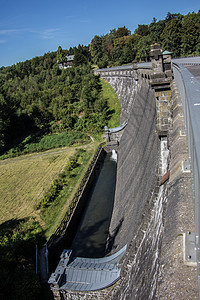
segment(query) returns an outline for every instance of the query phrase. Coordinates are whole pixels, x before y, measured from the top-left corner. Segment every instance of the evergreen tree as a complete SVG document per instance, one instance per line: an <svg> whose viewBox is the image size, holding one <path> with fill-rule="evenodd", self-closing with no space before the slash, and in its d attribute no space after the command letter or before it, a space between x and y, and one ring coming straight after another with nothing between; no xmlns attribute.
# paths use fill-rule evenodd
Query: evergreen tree
<svg viewBox="0 0 200 300"><path fill-rule="evenodd" d="M96 35L92 40L89 46L89 50L93 59L94 63L97 64L99 60L103 57L102 44L102 37Z"/></svg>
<svg viewBox="0 0 200 300"><path fill-rule="evenodd" d="M63 51L61 46L59 46L57 52L57 62L60 63L64 62L65 56L64 52Z"/></svg>
<svg viewBox="0 0 200 300"><path fill-rule="evenodd" d="M180 45L181 47L182 29L182 22L177 19L173 18L172 20L167 23L161 35L162 45L162 49L167 50L173 52L174 57L176 57L180 56L181 50Z"/></svg>
<svg viewBox="0 0 200 300"><path fill-rule="evenodd" d="M183 19L182 24L181 49L181 54L184 55L189 55L194 54L196 50L196 46L198 42L198 40L200 33L200 12L196 14L196 13L192 12L194 13L188 13Z"/></svg>

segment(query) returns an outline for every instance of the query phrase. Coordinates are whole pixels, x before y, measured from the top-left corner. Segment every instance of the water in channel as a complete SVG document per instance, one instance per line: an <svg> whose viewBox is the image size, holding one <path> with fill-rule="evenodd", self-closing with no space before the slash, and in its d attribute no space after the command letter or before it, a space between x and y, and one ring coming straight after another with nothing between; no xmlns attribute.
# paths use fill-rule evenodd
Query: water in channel
<svg viewBox="0 0 200 300"><path fill-rule="evenodd" d="M94 185L88 198L88 202L79 225L77 232L70 248L73 250L73 256L80 257L101 257L105 256L105 250L107 237L112 213L114 200L116 179L117 158L117 154L113 151L112 153L107 153L105 158L101 169L99 174L94 183Z"/></svg>

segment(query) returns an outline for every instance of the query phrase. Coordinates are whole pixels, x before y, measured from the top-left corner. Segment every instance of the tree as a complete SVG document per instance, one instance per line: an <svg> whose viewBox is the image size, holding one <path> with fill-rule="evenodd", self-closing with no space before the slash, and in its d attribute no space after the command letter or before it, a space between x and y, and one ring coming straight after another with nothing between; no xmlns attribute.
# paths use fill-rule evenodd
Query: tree
<svg viewBox="0 0 200 300"><path fill-rule="evenodd" d="M87 58L81 53L77 50L76 49L74 56L73 64L74 66L78 66L84 64L88 63L87 62Z"/></svg>
<svg viewBox="0 0 200 300"><path fill-rule="evenodd" d="M182 29L182 22L175 18L173 19L167 23L161 35L162 47L163 50L167 50L173 52L173 54L175 57L180 56L181 51L180 47L181 43Z"/></svg>
<svg viewBox="0 0 200 300"><path fill-rule="evenodd" d="M143 36L147 36L149 33L149 26L147 25L141 24L143 25L138 25L138 28L136 29L134 33L139 35L143 37Z"/></svg>
<svg viewBox="0 0 200 300"><path fill-rule="evenodd" d="M124 27L120 27L116 30L114 34L114 38L118 38L126 36L129 36L131 33L131 31L127 29L124 25Z"/></svg>
<svg viewBox="0 0 200 300"><path fill-rule="evenodd" d="M196 54L199 55L200 53L200 35L199 33L199 37L197 41L196 50Z"/></svg>
<svg viewBox="0 0 200 300"><path fill-rule="evenodd" d="M196 48L198 41L200 33L200 13L197 13L197 14L193 12L194 13L188 13L183 19L182 24L182 28L181 47L181 54L183 55L194 54L196 50Z"/></svg>
<svg viewBox="0 0 200 300"><path fill-rule="evenodd" d="M65 56L61 46L59 46L57 52L57 62L60 63L64 62Z"/></svg>
<svg viewBox="0 0 200 300"><path fill-rule="evenodd" d="M154 17L152 24L151 22L149 26L150 36L153 44L154 43L161 43L161 35L165 27L165 20L159 20L158 23Z"/></svg>
<svg viewBox="0 0 200 300"><path fill-rule="evenodd" d="M176 19L180 21L182 20L184 16L181 14L180 13L176 14L171 14L169 11L164 21L166 22L164 23L167 23L174 19Z"/></svg>
<svg viewBox="0 0 200 300"><path fill-rule="evenodd" d="M173 18L172 14L169 12L168 12L166 17L165 20L166 23L170 22Z"/></svg>
<svg viewBox="0 0 200 300"><path fill-rule="evenodd" d="M57 63L53 65L52 73L54 77L55 75L55 77L61 74L61 71Z"/></svg>
<svg viewBox="0 0 200 300"><path fill-rule="evenodd" d="M97 64L99 60L103 57L102 44L102 37L96 35L92 40L89 46L89 50L93 59L94 63Z"/></svg>
<svg viewBox="0 0 200 300"><path fill-rule="evenodd" d="M139 61L148 61L149 59L150 47L151 43L151 39L149 35L147 36L145 36L141 38L138 42L137 47L137 51L136 60Z"/></svg>
<svg viewBox="0 0 200 300"><path fill-rule="evenodd" d="M6 105L5 100L2 94L0 94L0 152L1 154L6 144L5 137L5 135L9 122L8 118L7 120L6 111Z"/></svg>

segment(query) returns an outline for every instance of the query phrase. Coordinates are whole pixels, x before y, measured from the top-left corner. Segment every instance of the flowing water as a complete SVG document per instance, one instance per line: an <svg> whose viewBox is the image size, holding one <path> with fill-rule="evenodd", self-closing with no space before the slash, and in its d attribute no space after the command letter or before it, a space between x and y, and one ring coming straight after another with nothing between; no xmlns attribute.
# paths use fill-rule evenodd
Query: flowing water
<svg viewBox="0 0 200 300"><path fill-rule="evenodd" d="M86 257L103 257L105 253L106 242L112 213L114 200L116 179L117 158L117 154L114 150L111 155L111 153L106 154L102 167L99 174L94 183L93 188L91 192L88 196L88 202L79 225L77 232L70 248L73 250L73 256Z"/></svg>

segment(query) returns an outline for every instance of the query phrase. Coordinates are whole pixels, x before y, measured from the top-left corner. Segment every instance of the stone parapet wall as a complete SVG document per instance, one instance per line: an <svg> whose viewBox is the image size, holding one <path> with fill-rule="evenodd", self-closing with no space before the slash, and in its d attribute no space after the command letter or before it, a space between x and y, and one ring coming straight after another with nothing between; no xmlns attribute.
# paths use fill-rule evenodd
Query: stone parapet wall
<svg viewBox="0 0 200 300"><path fill-rule="evenodd" d="M194 231L194 207L191 177L190 171L183 168L183 162L188 161L188 152L187 139L185 133L184 119L180 96L174 82L173 81L171 86L172 94L172 127L169 132L170 156L170 179L168 183L168 198L165 215L164 228L160 259L160 269L158 279L158 284L155 299L173 299L190 300L198 299L197 270L195 266L189 266L185 264L183 257L184 253L183 234L189 231Z"/></svg>
<svg viewBox="0 0 200 300"><path fill-rule="evenodd" d="M172 128L169 133L170 144L171 154L171 170L170 181L177 180L183 173L183 163L184 161L188 161L189 158L188 153L188 149L187 138L185 128L183 111L181 99L175 84L175 82L173 82L171 86L172 92L172 107L173 121Z"/></svg>

